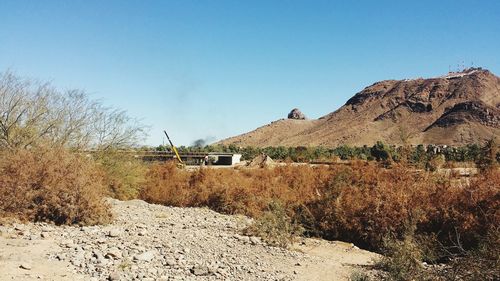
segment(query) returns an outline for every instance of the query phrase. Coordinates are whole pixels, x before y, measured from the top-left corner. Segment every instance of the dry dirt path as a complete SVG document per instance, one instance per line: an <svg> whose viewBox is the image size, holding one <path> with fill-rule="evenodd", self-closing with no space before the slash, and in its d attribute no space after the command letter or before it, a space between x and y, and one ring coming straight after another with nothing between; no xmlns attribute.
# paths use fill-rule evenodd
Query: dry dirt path
<svg viewBox="0 0 500 281"><path fill-rule="evenodd" d="M86 227L58 226L43 224L18 224L11 226L0 226L0 280L346 280L353 269L369 265L378 255L358 249L351 244L311 239L304 239L291 250L268 246L258 238L240 235L242 229L252 222L243 216L232 216L222 215L204 208L176 208L150 204L137 200L124 202L110 199L116 218L111 225Z"/></svg>

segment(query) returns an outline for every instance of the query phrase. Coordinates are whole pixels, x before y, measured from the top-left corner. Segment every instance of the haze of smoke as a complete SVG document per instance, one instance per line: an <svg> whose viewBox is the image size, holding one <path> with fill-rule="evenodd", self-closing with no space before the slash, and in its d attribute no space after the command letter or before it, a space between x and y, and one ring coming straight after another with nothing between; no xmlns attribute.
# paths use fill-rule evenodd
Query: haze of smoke
<svg viewBox="0 0 500 281"><path fill-rule="evenodd" d="M215 140L216 138L212 136L208 136L203 139L199 139L195 140L192 144L192 146L197 147L203 147L208 144Z"/></svg>

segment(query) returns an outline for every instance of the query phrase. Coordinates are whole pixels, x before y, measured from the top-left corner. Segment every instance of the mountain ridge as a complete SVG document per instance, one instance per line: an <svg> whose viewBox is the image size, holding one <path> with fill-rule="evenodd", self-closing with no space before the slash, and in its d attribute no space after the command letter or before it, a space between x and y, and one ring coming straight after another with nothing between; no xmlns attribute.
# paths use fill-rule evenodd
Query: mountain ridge
<svg viewBox="0 0 500 281"><path fill-rule="evenodd" d="M452 72L440 77L397 80L385 80L374 83L354 95L340 108L317 119L298 120L294 119L281 119L260 127L250 132L219 141L218 144L244 146L321 146L332 147L345 144L350 145L370 145L379 140L393 144L402 144L405 140L412 144L426 144L459 145L481 142L487 139L500 136L500 78L488 70L480 68L470 68L459 72ZM404 140L402 133L407 135Z"/></svg>

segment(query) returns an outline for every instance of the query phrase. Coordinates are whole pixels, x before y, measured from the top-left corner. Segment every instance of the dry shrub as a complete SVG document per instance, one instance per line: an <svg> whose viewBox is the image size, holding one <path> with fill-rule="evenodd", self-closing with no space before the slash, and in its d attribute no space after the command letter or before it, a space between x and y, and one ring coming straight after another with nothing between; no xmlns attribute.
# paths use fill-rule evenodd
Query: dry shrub
<svg viewBox="0 0 500 281"><path fill-rule="evenodd" d="M479 280L500 280L500 250L500 225L490 230L486 236L481 241L477 249L465 253L463 256L453 259L446 272L439 274L447 280L468 280L472 281Z"/></svg>
<svg viewBox="0 0 500 281"><path fill-rule="evenodd" d="M457 247L461 247L467 249L468 246L477 244L488 232L493 226L500 225L500 171L496 170L492 170L482 173L477 177L472 179L470 185L464 188L457 188L448 184L443 188L437 188L431 197L431 204L435 207L429 211L429 218L426 225L421 227L428 232L439 232L439 240L449 243L453 243Z"/></svg>
<svg viewBox="0 0 500 281"><path fill-rule="evenodd" d="M286 248L294 242L296 237L302 235L303 229L300 225L295 222L288 216L284 207L280 202L273 201L269 205L269 210L265 212L262 216L258 217L254 223L243 231L247 235L259 236L270 245Z"/></svg>
<svg viewBox="0 0 500 281"><path fill-rule="evenodd" d="M146 175L146 180L140 194L140 197L145 200L152 203L158 203L175 206L187 206L185 197L186 197L188 191L189 173L178 169L173 161L163 164L153 164L150 168Z"/></svg>
<svg viewBox="0 0 500 281"><path fill-rule="evenodd" d="M193 172L177 169L174 163L152 165L148 173L147 179L141 193L141 198L151 202L180 206L206 206L218 211L231 214L238 213L256 217L266 211L271 201L280 200L287 208L298 205L309 200L315 196L317 192L315 186L319 186L328 181L328 169L323 167L319 168L286 166L272 169L244 169L240 170L203 168Z"/></svg>
<svg viewBox="0 0 500 281"><path fill-rule="evenodd" d="M493 171L484 174L472 180L470 186L465 188L454 186L451 179L430 173L415 172L401 166L396 166L391 169L381 169L371 165L355 166L335 174L330 183L324 190L326 195L309 205L319 223L324 236L331 238L349 240L372 249L380 249L384 237L392 235L401 240L410 228L415 228L415 234L427 236L436 235L437 241L447 247L454 246L458 240L463 249L474 248L481 237L485 236L489 227L500 224L500 171Z"/></svg>
<svg viewBox="0 0 500 281"><path fill-rule="evenodd" d="M120 200L127 200L134 199L138 197L146 176L147 170L147 166L139 159L134 158L132 155L115 151L101 151L93 155L101 170L104 183L107 188L107 195Z"/></svg>
<svg viewBox="0 0 500 281"><path fill-rule="evenodd" d="M22 149L10 152L4 152L0 161L0 217L15 217L23 220L36 221L49 221L59 224L95 224L108 222L111 216L107 205L103 200L102 194L103 188L99 174L94 164L88 159L78 155L70 153L62 149L43 149L31 150Z"/></svg>
<svg viewBox="0 0 500 281"><path fill-rule="evenodd" d="M388 239L384 240L384 252L385 256L377 263L377 266L386 271L389 275L387 279L396 281L417 280L430 280L425 271L422 264L423 253L415 240L411 235L407 235L402 240L394 239Z"/></svg>
<svg viewBox="0 0 500 281"><path fill-rule="evenodd" d="M368 274L362 271L356 270L351 273L348 280L351 281L368 281L372 280Z"/></svg>
<svg viewBox="0 0 500 281"><path fill-rule="evenodd" d="M383 238L390 236L402 240L411 228L417 236L424 237L433 235L438 243L449 248L459 242L464 249L474 248L492 225L499 225L499 193L500 172L496 170L484 174L472 180L470 186L466 188L454 186L451 178L429 172L416 171L396 164L389 169L382 168L373 163L363 162L356 162L349 166L282 166L270 169L214 169L206 168L191 172L177 169L173 163L152 165L140 197L151 202L179 206L206 206L219 212L244 214L257 218L267 213L270 202L278 201L283 204L286 215L294 221L300 222L308 234L316 234L329 239L339 239L356 243L366 248L381 250L383 245Z"/></svg>
<svg viewBox="0 0 500 281"><path fill-rule="evenodd" d="M329 184L323 188L324 196L311 203L314 215L318 220L324 235L330 238L349 240L369 248L380 248L384 237L390 234L401 239L412 225L424 223L431 203L431 197L436 187L435 182L430 174L413 172L401 166L395 166L391 169L382 169L373 165L359 163L351 167L341 170L333 176Z"/></svg>

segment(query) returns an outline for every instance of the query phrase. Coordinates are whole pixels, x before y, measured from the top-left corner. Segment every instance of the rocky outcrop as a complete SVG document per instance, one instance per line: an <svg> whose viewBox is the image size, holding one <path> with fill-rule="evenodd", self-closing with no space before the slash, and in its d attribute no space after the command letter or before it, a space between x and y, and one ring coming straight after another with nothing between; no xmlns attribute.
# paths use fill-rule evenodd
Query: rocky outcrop
<svg viewBox="0 0 500 281"><path fill-rule="evenodd" d="M487 126L495 128L500 128L500 109L490 107L479 101L473 101L471 102L458 103L448 110L437 120L426 129L426 131L430 129L435 126L440 127L449 127L462 124L469 122L475 122Z"/></svg>
<svg viewBox="0 0 500 281"><path fill-rule="evenodd" d="M306 116L297 108L293 108L289 114L288 114L287 118L290 119L301 120L305 120L306 118Z"/></svg>

